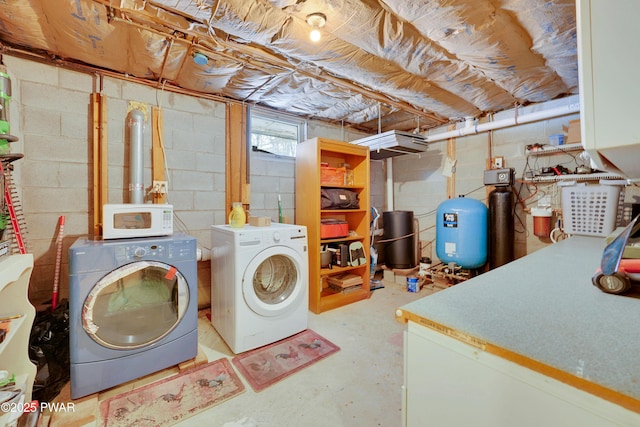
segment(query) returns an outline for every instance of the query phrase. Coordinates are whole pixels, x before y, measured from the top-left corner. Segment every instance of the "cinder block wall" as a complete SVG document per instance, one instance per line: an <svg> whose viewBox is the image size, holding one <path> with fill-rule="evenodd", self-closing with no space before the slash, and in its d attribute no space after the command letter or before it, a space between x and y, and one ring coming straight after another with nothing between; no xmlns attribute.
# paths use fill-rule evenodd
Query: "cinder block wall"
<svg viewBox="0 0 640 427"><path fill-rule="evenodd" d="M278 222L279 218L278 203L278 196L280 196L284 223L295 223L295 159L291 158L256 152L251 153L251 204L250 215L268 217L274 222ZM367 136L367 134L351 129L333 126L319 121L309 121L307 127L307 139L318 137L349 142ZM370 193L372 200L384 192L383 182L380 186L372 180L372 189ZM372 162L372 169L376 168L374 162Z"/></svg>
<svg viewBox="0 0 640 427"><path fill-rule="evenodd" d="M168 202L174 204L177 219L174 224L177 231L185 232L197 238L200 248L210 248L210 225L225 221L225 104L162 91L122 80L107 78L100 82L95 76L6 56L4 60L12 80L13 98L10 104L11 132L21 140L11 147L13 152L23 152L24 158L16 162L13 176L18 190L27 227L26 239L36 259L30 290L32 301L43 301L50 297L55 276L57 227L59 217L65 215L65 222L60 282L60 296L66 297L68 289L68 248L79 236L91 234L92 191L90 94L102 85L102 92L107 98L108 175L109 179L108 203L129 202L128 183L128 153L125 142L129 140L127 114L135 101L147 115L144 126L144 184L148 190L151 186L151 106L161 106L164 115L163 140L167 162ZM208 290L209 267L207 262L200 262L198 275L202 290ZM209 298L203 293L200 303L205 303Z"/></svg>
<svg viewBox="0 0 640 427"><path fill-rule="evenodd" d="M128 139L127 114L134 102L149 114L144 126L144 183L148 190L151 185L151 106L161 107L163 111L162 137L167 160L168 202L173 204L176 217L174 229L197 237L199 248L206 254L210 248L210 225L226 223L225 194L225 103L167 92L147 86L112 78L99 79L95 76L5 55L3 59L11 79L13 96L9 106L11 133L21 139L11 145L12 153L24 153L24 158L14 162L12 175L27 228L25 238L36 260L30 286L30 298L37 303L45 301L51 297L55 275L59 216L65 215L65 222L60 279L60 298L68 297L68 248L80 236L91 233L92 197L92 172L90 93L101 90L107 98L107 118L109 203L129 202ZM294 216L295 160L253 153L251 160L251 213L278 219L277 198L281 194L283 214L293 222ZM335 139L343 137L353 140L367 135L320 122L309 124L309 137L320 136ZM198 263L199 306L209 305L210 297L210 262L206 260Z"/></svg>
<svg viewBox="0 0 640 427"><path fill-rule="evenodd" d="M455 196L464 195L486 202L488 193L483 185L483 173L486 168L486 162L490 157L503 156L505 161L505 167L516 168L516 179L521 179L526 162L525 146L529 144L548 144L548 137L553 134L562 132L562 126L579 117L578 113L567 116L456 138L455 145L456 168L454 177L455 181ZM398 157L393 159L394 201L394 210L412 210L420 223L420 241L435 243L426 247L421 255L436 258L435 247L436 215L435 211L440 203L447 199L447 179L442 173L447 151L447 141L441 141L430 144L428 151L419 155L410 155ZM551 243L550 239L536 237L533 232L531 215L523 212L520 206L517 211L515 241L515 258L523 256ZM571 98L520 108L519 115L556 107L578 101L577 96ZM538 184L539 194L527 201L530 207L542 193L552 195L553 208L560 208L560 201L554 184ZM573 162L572 158L562 154L562 159L547 156L538 160L539 164L566 162ZM494 121L513 116L514 110L495 114ZM447 131L446 127L430 130L430 135ZM519 197L523 199L531 194L524 187Z"/></svg>
<svg viewBox="0 0 640 427"><path fill-rule="evenodd" d="M13 176L27 228L26 240L36 260L30 291L31 300L39 302L50 298L55 275L58 221L61 214L66 217L61 265L60 290L62 298L68 295L68 247L80 236L89 234L91 225L92 191L90 94L101 87L108 99L109 203L128 202L127 115L133 101L150 110L153 105L162 107L164 114L163 140L167 156L169 200L174 206L177 218L176 229L197 237L199 247L206 253L210 247L210 225L226 223L225 196L225 103L172 93L117 79L105 78L101 83L95 76L3 55L12 82L13 95L9 110L11 133L21 139L11 145L12 153L24 153L24 158L13 163ZM547 143L549 135L562 132L562 126L579 115L575 114L456 139L456 195L463 194L485 201L487 196L482 180L486 160L491 156L504 156L506 167L513 167L520 178L526 164L525 145L536 143ZM435 241L435 209L446 197L446 177L441 173L448 146L445 140L431 144L425 153L393 158L393 210L412 210L419 221L420 240L427 243ZM278 194L282 202L284 216L291 222L295 222L295 160L260 153L251 153L251 214L278 219ZM533 236L531 216L520 211L516 224L516 256L520 257L550 243L548 239ZM386 162L371 161L371 203L382 213L386 209ZM307 136L352 141L367 135L349 129L309 120ZM209 304L210 269L208 260L198 263L199 305ZM150 123L147 119L144 131L145 153L145 186L151 186ZM570 98L522 108L521 114L574 101ZM559 207L560 200L553 185L538 186L551 197L554 207ZM636 202L640 197L636 188L628 188L627 200ZM536 161L557 164L558 158L547 157ZM494 115L495 120L512 115L513 110ZM436 257L428 244L421 255ZM435 128L431 133L444 132ZM535 202L537 196L527 202Z"/></svg>

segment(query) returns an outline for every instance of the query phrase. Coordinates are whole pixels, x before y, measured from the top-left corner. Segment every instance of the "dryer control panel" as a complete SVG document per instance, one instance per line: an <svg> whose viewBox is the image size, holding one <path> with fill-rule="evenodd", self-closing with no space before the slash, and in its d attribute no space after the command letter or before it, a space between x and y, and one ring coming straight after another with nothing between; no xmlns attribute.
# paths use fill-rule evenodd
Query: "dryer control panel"
<svg viewBox="0 0 640 427"><path fill-rule="evenodd" d="M116 258L121 262L128 262L137 261L146 258L152 258L157 259L166 257L166 250L164 244L142 244L139 242L138 242L116 248Z"/></svg>
<svg viewBox="0 0 640 427"><path fill-rule="evenodd" d="M197 251L193 244L189 241L179 239L163 241L156 239L134 239L128 244L116 247L116 258L120 261L132 262L142 260L183 260L196 259L197 255Z"/></svg>

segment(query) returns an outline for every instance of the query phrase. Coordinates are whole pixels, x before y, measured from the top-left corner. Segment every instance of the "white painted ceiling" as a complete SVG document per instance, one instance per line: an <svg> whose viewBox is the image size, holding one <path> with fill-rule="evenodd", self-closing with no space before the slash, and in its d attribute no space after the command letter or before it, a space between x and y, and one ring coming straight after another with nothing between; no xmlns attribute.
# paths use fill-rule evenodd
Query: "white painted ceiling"
<svg viewBox="0 0 640 427"><path fill-rule="evenodd" d="M479 117L519 105L540 102L578 93L575 0L152 0L4 0L0 9L0 52L29 56L54 63L64 63L122 74L155 86L224 97L369 131L425 129L470 117ZM322 12L327 18L319 43L309 41L310 26L306 22L307 14ZM194 62L195 52L207 56L204 65Z"/></svg>

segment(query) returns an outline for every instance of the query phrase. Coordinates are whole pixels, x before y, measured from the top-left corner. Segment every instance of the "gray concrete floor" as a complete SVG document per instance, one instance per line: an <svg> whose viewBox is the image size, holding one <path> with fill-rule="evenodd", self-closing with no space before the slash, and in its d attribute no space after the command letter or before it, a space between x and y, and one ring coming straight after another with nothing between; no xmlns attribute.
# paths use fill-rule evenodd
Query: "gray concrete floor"
<svg viewBox="0 0 640 427"><path fill-rule="evenodd" d="M340 351L256 394L239 373L247 389L242 394L177 424L182 427L204 425L215 427L277 427L300 426L311 427L372 426L395 427L401 425L401 416L403 373L403 332L406 326L395 320L395 308L434 292L424 288L418 293L408 293L404 284L384 282L384 288L373 291L369 299L317 315L310 312L308 327L340 347ZM225 357L231 359L234 355L204 316L200 316L198 325L200 348L210 361Z"/></svg>

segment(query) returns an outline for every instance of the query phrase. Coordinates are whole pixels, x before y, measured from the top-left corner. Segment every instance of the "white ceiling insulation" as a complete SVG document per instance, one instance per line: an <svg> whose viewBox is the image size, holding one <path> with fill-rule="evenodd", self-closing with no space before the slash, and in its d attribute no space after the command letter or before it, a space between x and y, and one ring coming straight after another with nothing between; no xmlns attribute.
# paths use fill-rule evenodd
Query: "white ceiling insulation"
<svg viewBox="0 0 640 427"><path fill-rule="evenodd" d="M181 0L5 0L0 9L0 52L21 55L38 55L41 59L119 73L156 85L220 96L358 128L374 133L391 129L404 131L421 130L534 102L539 102L578 93L575 0ZM327 17L320 42L311 42L306 16L319 11ZM196 51L209 59L201 66L192 60Z"/></svg>

